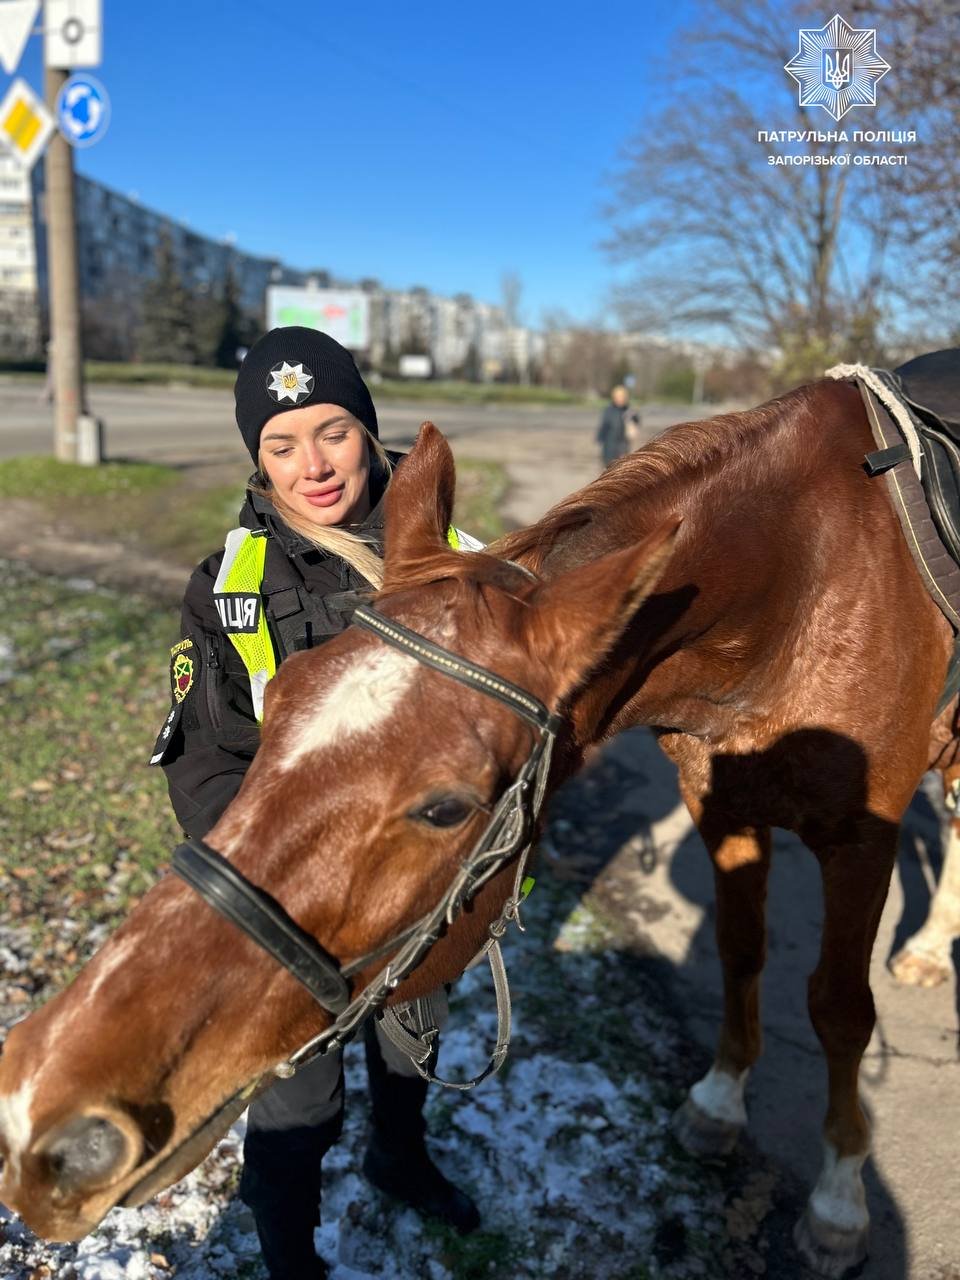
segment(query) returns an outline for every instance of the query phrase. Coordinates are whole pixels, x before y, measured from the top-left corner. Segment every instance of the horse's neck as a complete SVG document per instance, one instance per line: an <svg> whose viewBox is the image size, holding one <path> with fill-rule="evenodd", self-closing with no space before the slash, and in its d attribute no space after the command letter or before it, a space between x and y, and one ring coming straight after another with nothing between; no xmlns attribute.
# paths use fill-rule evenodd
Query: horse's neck
<svg viewBox="0 0 960 1280"><path fill-rule="evenodd" d="M782 517L775 504L762 502L760 471L733 460L712 477L665 475L661 483L642 478L635 501L622 498L607 507L594 507L588 523L570 526L555 535L539 566L547 576L586 563L607 552L639 541L674 512L685 518L676 550L657 588L628 625L614 651L570 705L578 742L582 749L620 729L645 723L702 736L711 733L730 716L724 704L744 699L741 687L762 685L764 669L783 642L776 621L792 611L790 575L782 573L776 552ZM749 512L749 518L732 518L732 511Z"/></svg>

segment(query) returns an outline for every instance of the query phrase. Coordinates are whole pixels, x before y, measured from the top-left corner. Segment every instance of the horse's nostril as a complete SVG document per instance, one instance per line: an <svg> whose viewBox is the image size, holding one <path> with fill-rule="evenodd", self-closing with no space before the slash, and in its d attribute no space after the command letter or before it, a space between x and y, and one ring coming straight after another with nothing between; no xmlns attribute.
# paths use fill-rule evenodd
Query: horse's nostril
<svg viewBox="0 0 960 1280"><path fill-rule="evenodd" d="M130 1147L127 1135L110 1120L102 1116L79 1116L68 1123L51 1139L44 1144L43 1155L59 1188L66 1190L77 1189L106 1181L129 1159Z"/></svg>

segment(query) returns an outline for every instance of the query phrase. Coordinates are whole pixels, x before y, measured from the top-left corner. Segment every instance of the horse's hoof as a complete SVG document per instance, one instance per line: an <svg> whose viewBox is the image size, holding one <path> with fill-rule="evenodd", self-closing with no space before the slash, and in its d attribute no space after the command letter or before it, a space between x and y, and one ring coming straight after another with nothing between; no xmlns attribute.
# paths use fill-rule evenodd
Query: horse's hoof
<svg viewBox="0 0 960 1280"><path fill-rule="evenodd" d="M918 949L912 949L909 943L890 961L890 970L895 979L901 984L929 988L940 985L950 980L953 970L949 957Z"/></svg>
<svg viewBox="0 0 960 1280"><path fill-rule="evenodd" d="M735 1147L743 1126L732 1122L719 1120L706 1114L688 1095L683 1104L673 1113L671 1125L673 1134L686 1151L698 1157L728 1155Z"/></svg>
<svg viewBox="0 0 960 1280"><path fill-rule="evenodd" d="M815 1216L808 1205L794 1228L794 1243L803 1261L815 1275L833 1280L839 1280L849 1271L860 1266L867 1256L868 1227L845 1229L834 1226Z"/></svg>

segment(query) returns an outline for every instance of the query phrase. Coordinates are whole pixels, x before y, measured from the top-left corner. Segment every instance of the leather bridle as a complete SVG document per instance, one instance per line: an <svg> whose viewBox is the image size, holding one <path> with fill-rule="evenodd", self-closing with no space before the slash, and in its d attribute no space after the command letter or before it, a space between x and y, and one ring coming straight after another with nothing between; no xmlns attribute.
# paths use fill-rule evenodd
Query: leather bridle
<svg viewBox="0 0 960 1280"><path fill-rule="evenodd" d="M498 941L510 920L518 920L532 832L543 803L555 740L563 719L530 693L486 668L478 666L364 604L354 611L352 622L434 670L502 702L532 726L538 734L531 752L513 783L502 794L481 837L434 908L389 941L343 966L290 918L280 905L202 840L192 839L174 850L172 868L216 911L236 925L298 980L333 1018L332 1024L272 1069L275 1076L286 1077L313 1058L342 1046L353 1037L369 1015L382 1008L401 982L408 977L478 891L514 857L520 855L512 893L491 929L485 949L493 969L499 1014L498 1045L485 1071L474 1080L454 1087L470 1087L501 1066L509 1040L509 1001ZM407 1049L421 1073L433 1080L436 1032L420 1041L394 1019L395 1036L409 1035ZM360 992L352 996L349 980L388 954L392 958Z"/></svg>

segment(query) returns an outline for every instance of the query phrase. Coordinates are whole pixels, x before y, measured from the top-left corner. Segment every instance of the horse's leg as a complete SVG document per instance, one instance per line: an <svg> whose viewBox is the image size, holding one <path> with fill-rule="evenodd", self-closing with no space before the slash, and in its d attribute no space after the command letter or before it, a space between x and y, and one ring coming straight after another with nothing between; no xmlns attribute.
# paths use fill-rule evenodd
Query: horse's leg
<svg viewBox="0 0 960 1280"><path fill-rule="evenodd" d="M875 1007L868 979L871 954L896 855L897 828L877 818L875 829L857 843L829 846L808 841L820 861L824 893L824 927L819 962L808 982L808 1005L810 1017L827 1059L829 1099L824 1129L824 1164L794 1236L801 1255L823 1276L838 1277L865 1257L869 1222L861 1171L869 1150L870 1130L858 1098L859 1065L875 1025Z"/></svg>
<svg viewBox="0 0 960 1280"><path fill-rule="evenodd" d="M921 929L907 941L891 962L891 972L900 983L924 987L932 987L949 980L953 973L951 948L960 935L960 820L955 809L945 829L946 842L940 878L929 908L928 917ZM950 789L955 804L959 779L955 777Z"/></svg>
<svg viewBox="0 0 960 1280"><path fill-rule="evenodd" d="M729 829L704 816L699 806L688 797L688 805L710 853L714 869L716 906L716 931L723 976L724 1016L714 1063L705 1077L695 1084L674 1117L674 1132L682 1144L695 1155L722 1154L731 1150L747 1120L743 1097L747 1073L760 1054L759 983L766 953L765 907L771 843L770 828Z"/></svg>

